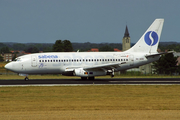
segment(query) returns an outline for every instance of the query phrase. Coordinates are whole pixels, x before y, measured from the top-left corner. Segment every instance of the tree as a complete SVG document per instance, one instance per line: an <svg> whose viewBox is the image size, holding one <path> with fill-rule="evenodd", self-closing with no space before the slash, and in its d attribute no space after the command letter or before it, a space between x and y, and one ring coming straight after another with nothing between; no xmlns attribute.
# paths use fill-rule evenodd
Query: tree
<svg viewBox="0 0 180 120"><path fill-rule="evenodd" d="M26 48L25 52L30 53L38 53L39 51L37 47L31 47L27 49Z"/></svg>
<svg viewBox="0 0 180 120"><path fill-rule="evenodd" d="M68 40L64 40L63 43L64 48L64 52L72 52L73 50L73 48L71 42Z"/></svg>
<svg viewBox="0 0 180 120"><path fill-rule="evenodd" d="M0 62L4 61L3 57L0 55Z"/></svg>
<svg viewBox="0 0 180 120"><path fill-rule="evenodd" d="M179 67L177 65L176 67L177 61L177 57L174 57L173 53L169 53L171 54L166 54L161 56L161 57L158 61L154 62L153 63L153 68L155 69L154 72L158 74L171 74L175 73L179 71Z"/></svg>
<svg viewBox="0 0 180 120"><path fill-rule="evenodd" d="M1 48L0 52L3 53L10 53L10 51L8 47L7 46L2 48Z"/></svg>
<svg viewBox="0 0 180 120"><path fill-rule="evenodd" d="M63 42L60 40L56 40L55 44L53 46L53 51L56 52L63 52L64 51L63 46Z"/></svg>
<svg viewBox="0 0 180 120"><path fill-rule="evenodd" d="M52 52L52 47L45 47L43 50L43 52Z"/></svg>
<svg viewBox="0 0 180 120"><path fill-rule="evenodd" d="M26 45L21 43L17 43L13 44L12 48L15 50L24 50L26 47Z"/></svg>
<svg viewBox="0 0 180 120"><path fill-rule="evenodd" d="M39 53L39 49L37 47L33 47L31 53Z"/></svg>
<svg viewBox="0 0 180 120"><path fill-rule="evenodd" d="M63 40L65 41L60 40L56 40L55 44L53 46L53 51L56 52L72 52L73 50L73 48L71 42L68 40Z"/></svg>
<svg viewBox="0 0 180 120"><path fill-rule="evenodd" d="M17 54L16 52L12 58L12 62L13 61L16 59L17 55Z"/></svg>
<svg viewBox="0 0 180 120"><path fill-rule="evenodd" d="M107 45L105 46L103 46L99 48L99 51L113 51L115 50L111 47Z"/></svg>
<svg viewBox="0 0 180 120"><path fill-rule="evenodd" d="M5 44L1 43L0 44L0 49L5 46L7 46Z"/></svg>

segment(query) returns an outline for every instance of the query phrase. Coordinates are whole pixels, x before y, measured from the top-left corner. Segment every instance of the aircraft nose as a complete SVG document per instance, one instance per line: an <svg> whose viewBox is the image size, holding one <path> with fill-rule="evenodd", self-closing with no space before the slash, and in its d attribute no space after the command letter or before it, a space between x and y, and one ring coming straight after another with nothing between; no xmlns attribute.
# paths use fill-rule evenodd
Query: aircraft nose
<svg viewBox="0 0 180 120"><path fill-rule="evenodd" d="M11 70L12 69L12 65L13 64L9 63L4 66L5 68L6 69Z"/></svg>

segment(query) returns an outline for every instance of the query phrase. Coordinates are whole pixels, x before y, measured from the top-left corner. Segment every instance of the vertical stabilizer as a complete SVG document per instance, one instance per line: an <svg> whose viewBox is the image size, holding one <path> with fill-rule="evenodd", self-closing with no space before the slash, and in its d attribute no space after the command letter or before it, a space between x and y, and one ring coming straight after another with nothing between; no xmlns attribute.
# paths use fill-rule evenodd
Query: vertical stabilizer
<svg viewBox="0 0 180 120"><path fill-rule="evenodd" d="M143 52L152 54L153 53L157 53L157 50L160 39L162 29L164 21L164 19L155 19L155 20L147 30L142 36L139 40L133 47L126 51L129 52Z"/></svg>

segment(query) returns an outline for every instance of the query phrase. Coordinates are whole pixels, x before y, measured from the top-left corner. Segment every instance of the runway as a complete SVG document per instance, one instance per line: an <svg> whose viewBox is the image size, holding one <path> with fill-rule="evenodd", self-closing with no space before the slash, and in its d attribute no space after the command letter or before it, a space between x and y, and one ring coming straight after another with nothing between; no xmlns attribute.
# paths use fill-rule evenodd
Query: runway
<svg viewBox="0 0 180 120"><path fill-rule="evenodd" d="M26 81L22 80L0 80L0 86L32 86L36 86L47 85L45 86L51 85L49 86L57 85L61 86L62 85L142 85L162 85L160 84L167 85L176 85L180 84L180 78L111 78L109 79L100 79L90 80L72 79L34 79Z"/></svg>

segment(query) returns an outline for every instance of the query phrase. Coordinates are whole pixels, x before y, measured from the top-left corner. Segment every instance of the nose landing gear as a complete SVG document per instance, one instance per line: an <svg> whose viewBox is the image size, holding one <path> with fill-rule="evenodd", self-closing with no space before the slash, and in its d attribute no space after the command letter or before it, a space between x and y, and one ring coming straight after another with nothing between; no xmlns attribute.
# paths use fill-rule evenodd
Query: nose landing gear
<svg viewBox="0 0 180 120"><path fill-rule="evenodd" d="M111 78L115 77L114 76L114 69L112 69Z"/></svg>
<svg viewBox="0 0 180 120"><path fill-rule="evenodd" d="M28 74L25 74L19 73L19 76L25 76L24 80L26 81L29 80L28 76L27 78Z"/></svg>
<svg viewBox="0 0 180 120"><path fill-rule="evenodd" d="M30 79L26 76L24 79L26 81Z"/></svg>

